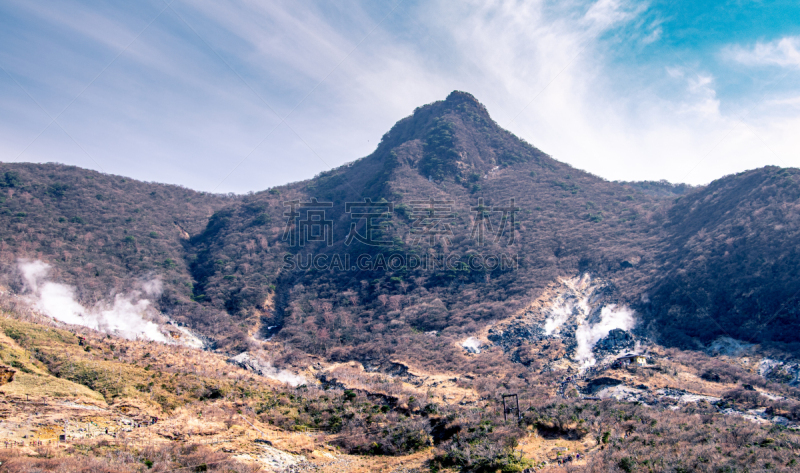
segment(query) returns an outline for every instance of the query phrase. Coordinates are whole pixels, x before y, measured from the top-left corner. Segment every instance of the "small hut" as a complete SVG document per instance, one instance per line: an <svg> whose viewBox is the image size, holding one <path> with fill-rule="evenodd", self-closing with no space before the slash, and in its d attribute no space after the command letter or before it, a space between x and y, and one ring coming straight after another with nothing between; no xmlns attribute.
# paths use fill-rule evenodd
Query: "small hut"
<svg viewBox="0 0 800 473"><path fill-rule="evenodd" d="M647 358L645 355L628 353L617 358L616 362L623 364L633 364L642 365L642 366L647 364Z"/></svg>

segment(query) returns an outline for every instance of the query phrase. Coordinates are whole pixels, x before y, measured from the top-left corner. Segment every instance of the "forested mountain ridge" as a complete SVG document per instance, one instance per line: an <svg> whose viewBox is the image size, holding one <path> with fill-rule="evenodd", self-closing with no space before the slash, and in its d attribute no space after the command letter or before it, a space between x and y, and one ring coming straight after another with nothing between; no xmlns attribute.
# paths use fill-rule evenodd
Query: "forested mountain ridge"
<svg viewBox="0 0 800 473"><path fill-rule="evenodd" d="M707 343L722 334L748 342L780 342L794 351L798 351L800 315L797 298L800 293L800 280L795 271L800 265L800 257L796 243L800 237L800 172L796 169L787 169L771 166L726 177L676 200L670 209L663 227L664 243L656 258L664 272L653 287L646 309L655 323L663 342L689 347Z"/></svg>
<svg viewBox="0 0 800 473"><path fill-rule="evenodd" d="M96 298L122 288L130 280L156 274L167 286L158 308L215 340L218 347L235 353L247 348L254 328L303 352L338 360L384 360L401 354L425 365L457 364L460 354L455 342L523 309L559 278L588 272L612 281L618 300L634 308L642 319L637 330L664 343L696 348L722 334L792 348L800 324L792 298L800 283L793 270L796 266L798 170L770 167L728 176L699 189L658 183L614 183L563 164L500 128L472 95L455 91L445 100L420 107L389 130L373 154L305 181L235 198L198 193L177 187L143 183L58 165L2 164L4 202L0 214L6 230L1 249L4 268L10 272L18 257L41 258L59 268L54 275L82 289L81 296ZM322 241L296 241L311 209L325 221ZM399 263L343 270L329 263L346 255L352 265L361 254L373 262L395 258ZM409 258L452 254L449 265L432 268L413 267ZM475 256L513 259L515 267L476 267L470 263ZM371 228L355 203L382 209ZM309 258L323 255L326 264L316 267ZM438 226L430 226L432 212L439 211Z"/></svg>
<svg viewBox="0 0 800 473"><path fill-rule="evenodd" d="M190 235L200 233L214 212L241 198L197 192L179 186L150 183L59 164L1 163L0 170L0 264L4 284L21 293L24 288L17 267L20 260L40 260L50 265L49 279L75 288L77 300L88 306L113 299L114 295L134 290L144 280L159 279L163 288L160 299L154 301L158 309L166 313L188 313L201 307L192 300L193 281L189 268L186 245Z"/></svg>

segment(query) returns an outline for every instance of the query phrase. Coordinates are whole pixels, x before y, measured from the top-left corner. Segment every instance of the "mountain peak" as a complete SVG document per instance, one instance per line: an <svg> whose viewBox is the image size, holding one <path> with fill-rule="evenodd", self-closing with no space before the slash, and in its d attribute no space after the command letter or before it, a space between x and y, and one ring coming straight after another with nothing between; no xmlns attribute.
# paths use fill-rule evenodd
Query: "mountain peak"
<svg viewBox="0 0 800 473"><path fill-rule="evenodd" d="M462 91L454 90L443 100L436 101L416 108L411 116L399 121L397 125L404 125L411 121L415 122L413 128L417 129L429 127L432 121L454 113L458 115L471 115L481 121L491 122L492 121L486 107L470 93Z"/></svg>
<svg viewBox="0 0 800 473"><path fill-rule="evenodd" d="M491 121L489 113L487 109L476 97L469 93L464 91L454 90L446 98L443 102L436 102L430 105L439 105L438 109L438 113L442 115L452 112L460 114L477 115L483 120Z"/></svg>
<svg viewBox="0 0 800 473"><path fill-rule="evenodd" d="M449 94L445 100L446 103L456 104L466 102L470 102L479 106L485 108L473 95L467 92L455 90Z"/></svg>
<svg viewBox="0 0 800 473"><path fill-rule="evenodd" d="M454 90L445 99L417 107L412 114L400 120L383 137L381 143L373 155L374 159L386 163L376 167L384 178L378 180L384 182L391 174L393 168L401 163L416 169L424 178L438 182L449 180L475 191L480 188L474 176L484 176L494 168L547 158L545 154L502 128L491 118L486 107L468 92Z"/></svg>

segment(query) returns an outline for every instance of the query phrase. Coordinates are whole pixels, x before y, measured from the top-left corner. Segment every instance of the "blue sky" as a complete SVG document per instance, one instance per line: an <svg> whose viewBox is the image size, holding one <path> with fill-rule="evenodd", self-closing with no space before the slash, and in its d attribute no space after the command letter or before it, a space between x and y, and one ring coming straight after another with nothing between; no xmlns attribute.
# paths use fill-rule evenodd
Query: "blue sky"
<svg viewBox="0 0 800 473"><path fill-rule="evenodd" d="M200 190L239 193L299 180L371 153L383 133L417 106L444 98L453 89L469 91L485 104L497 122L562 161L612 180L664 180L702 184L727 174L770 164L800 167L800 3L784 1L466 1L227 2L221 1L58 2L5 0L0 8L0 161L62 162L150 181L176 183Z"/></svg>

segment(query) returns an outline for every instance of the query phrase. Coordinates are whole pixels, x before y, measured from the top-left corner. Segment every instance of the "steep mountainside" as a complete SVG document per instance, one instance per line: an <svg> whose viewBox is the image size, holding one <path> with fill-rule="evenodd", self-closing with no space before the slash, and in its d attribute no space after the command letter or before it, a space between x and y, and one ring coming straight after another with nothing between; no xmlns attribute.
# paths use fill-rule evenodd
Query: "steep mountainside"
<svg viewBox="0 0 800 473"><path fill-rule="evenodd" d="M797 298L800 293L800 280L796 272L800 264L800 255L796 243L800 237L800 174L799 170L767 167L717 180L705 188L678 199L670 209L664 227L664 244L656 259L662 270L652 291L649 303L644 306L663 342L685 346L697 346L724 335L749 342L780 342L799 352L800 315Z"/></svg>
<svg viewBox="0 0 800 473"><path fill-rule="evenodd" d="M190 321L186 314L197 314L196 321L204 320L203 308L191 299L193 282L189 269L186 247L190 235L199 233L206 225L209 216L218 209L236 202L240 198L202 193L176 186L148 183L63 165L2 163L0 169L0 263L3 284L21 292L24 288L17 266L21 260L40 260L50 265L48 279L74 287L76 299L87 306L136 290L145 282L157 279L162 283L161 297L154 301L157 308L179 320Z"/></svg>
<svg viewBox="0 0 800 473"><path fill-rule="evenodd" d="M797 170L766 168L726 177L700 188L660 183L614 183L558 162L498 126L473 96L455 91L445 100L420 107L390 129L373 154L310 179L237 198L201 194L174 187L142 183L61 166L3 164L5 197L0 215L5 224L2 260L7 269L20 257L44 259L58 269L53 275L79 287L84 298L103 297L135 278L158 276L166 286L158 308L216 340L218 347L237 353L260 338L273 338L310 355L380 364L399 356L423 365L456 367L463 362L461 342L495 323L525 311L552 283L586 273L601 277L615 302L636 309L639 331L652 340L694 348L723 334L791 349L800 327L793 298L800 285L793 268L797 267Z"/></svg>
<svg viewBox="0 0 800 473"><path fill-rule="evenodd" d="M649 222L666 213L666 202L630 187L609 182L556 161L497 126L473 96L455 91L444 101L421 107L390 130L372 155L307 181L244 197L243 202L215 214L205 232L194 239L197 256L193 270L204 302L234 314L243 320L258 317L280 337L307 352L338 358L386 358L398 353L439 362L442 356L453 357L458 349L453 341L477 332L483 325L521 310L558 277L589 270L617 274L645 256L658 240ZM310 202L329 202L324 218L333 226L330 243L307 241L304 246L289 244L285 201ZM364 240L366 219L347 209L347 202L365 202L393 204L392 212L372 234L373 240L387 243L377 246L347 238L352 223ZM330 268L336 256L353 267L361 254L374 264L359 268ZM446 267L422 268L426 254L432 263L436 254L450 255ZM324 255L326 264L313 268L308 255ZM308 216L300 209L294 223L299 226ZM430 198L439 203L431 219ZM495 265L493 257L516 264ZM513 204L514 218L502 211ZM476 224L482 224L484 235L482 242ZM288 270L285 255L296 265ZM435 329L439 337L423 335ZM274 298L265 288L274 287Z"/></svg>

